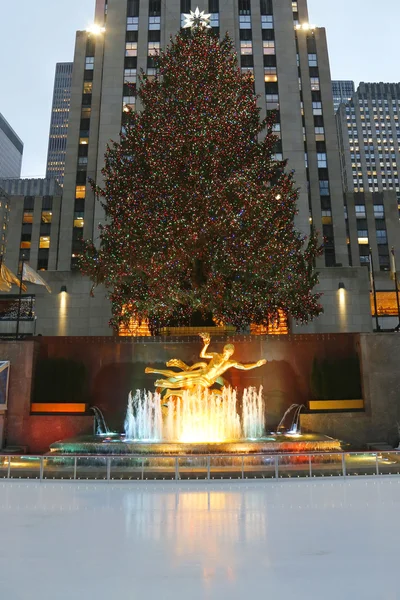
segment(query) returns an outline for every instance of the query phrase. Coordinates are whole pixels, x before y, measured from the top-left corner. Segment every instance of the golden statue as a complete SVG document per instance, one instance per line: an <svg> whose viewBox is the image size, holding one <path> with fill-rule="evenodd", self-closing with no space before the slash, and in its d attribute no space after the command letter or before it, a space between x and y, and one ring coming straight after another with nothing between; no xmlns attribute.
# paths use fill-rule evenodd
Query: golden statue
<svg viewBox="0 0 400 600"><path fill-rule="evenodd" d="M155 383L157 390L161 392L165 390L164 400L172 396L182 397L185 391L197 388L207 389L216 383L220 385L225 385L222 376L228 369L235 368L241 370L250 370L264 365L267 361L263 359L255 363L243 364L229 358L234 354L235 348L233 344L229 344L225 345L222 353L206 352L210 343L210 335L206 333L199 334L203 341L204 345L200 354L200 358L210 359L210 363L202 362L195 363L193 366L189 366L179 359L172 359L166 363L166 367L178 367L181 371L164 370L160 370L147 367L145 373L155 373L167 377L167 379L158 379ZM222 394L221 390L211 390L215 394Z"/></svg>

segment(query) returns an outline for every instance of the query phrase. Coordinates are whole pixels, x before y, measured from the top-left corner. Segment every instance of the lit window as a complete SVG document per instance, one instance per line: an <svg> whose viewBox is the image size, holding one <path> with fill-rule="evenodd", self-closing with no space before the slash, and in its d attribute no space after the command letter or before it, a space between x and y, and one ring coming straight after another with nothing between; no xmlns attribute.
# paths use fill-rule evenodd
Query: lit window
<svg viewBox="0 0 400 600"><path fill-rule="evenodd" d="M320 89L320 81L318 77L312 77L310 78L311 86L311 90L314 91L319 91Z"/></svg>
<svg viewBox="0 0 400 600"><path fill-rule="evenodd" d="M243 39L240 43L240 51L241 55L250 55L253 53L252 42L253 41L243 41Z"/></svg>
<svg viewBox="0 0 400 600"><path fill-rule="evenodd" d="M23 214L23 223L33 223L33 210L31 211L25 210Z"/></svg>
<svg viewBox="0 0 400 600"><path fill-rule="evenodd" d="M128 42L127 41L126 46L125 56L130 57L136 57L137 55L137 42Z"/></svg>
<svg viewBox="0 0 400 600"><path fill-rule="evenodd" d="M160 48L160 42L156 41L158 42L149 42L148 45L148 56L154 56L158 55Z"/></svg>
<svg viewBox="0 0 400 600"><path fill-rule="evenodd" d="M87 108L82 108L81 113L81 118L84 119L90 119L91 115L91 108L89 108L85 107Z"/></svg>
<svg viewBox="0 0 400 600"><path fill-rule="evenodd" d="M50 248L50 237L48 236L40 236L39 241L39 248L42 249L46 249Z"/></svg>
<svg viewBox="0 0 400 600"><path fill-rule="evenodd" d="M265 82L277 82L278 79L277 74L277 68L275 67L265 67L264 70L264 78Z"/></svg>
<svg viewBox="0 0 400 600"><path fill-rule="evenodd" d="M20 249L30 249L31 247L31 241L22 241L20 245Z"/></svg>
<svg viewBox="0 0 400 600"><path fill-rule="evenodd" d="M83 228L84 226L84 218L83 213L75 213L74 217L73 226L73 227L78 228Z"/></svg>
<svg viewBox="0 0 400 600"><path fill-rule="evenodd" d="M52 211L42 211L41 220L42 223L51 223L52 221Z"/></svg>
<svg viewBox="0 0 400 600"><path fill-rule="evenodd" d="M92 93L92 91L93 83L91 82L85 81L84 84L83 88L83 92L84 94L88 94Z"/></svg>
<svg viewBox="0 0 400 600"><path fill-rule="evenodd" d="M264 40L263 43L263 54L266 55L274 55L275 53L275 41L273 40Z"/></svg>
<svg viewBox="0 0 400 600"><path fill-rule="evenodd" d="M76 186L75 198L79 199L83 199L85 198L86 186L82 185L84 186Z"/></svg>

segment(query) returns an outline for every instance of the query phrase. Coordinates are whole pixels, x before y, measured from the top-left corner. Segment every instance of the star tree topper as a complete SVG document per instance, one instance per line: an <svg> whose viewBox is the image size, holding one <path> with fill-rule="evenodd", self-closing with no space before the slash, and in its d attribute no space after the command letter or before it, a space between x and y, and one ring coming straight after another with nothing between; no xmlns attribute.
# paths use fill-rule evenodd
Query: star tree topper
<svg viewBox="0 0 400 600"><path fill-rule="evenodd" d="M211 14L206 14L204 10L200 12L198 6L195 11L192 11L188 14L184 14L185 21L182 28L189 28L193 29L202 26L206 28L211 28L210 23Z"/></svg>

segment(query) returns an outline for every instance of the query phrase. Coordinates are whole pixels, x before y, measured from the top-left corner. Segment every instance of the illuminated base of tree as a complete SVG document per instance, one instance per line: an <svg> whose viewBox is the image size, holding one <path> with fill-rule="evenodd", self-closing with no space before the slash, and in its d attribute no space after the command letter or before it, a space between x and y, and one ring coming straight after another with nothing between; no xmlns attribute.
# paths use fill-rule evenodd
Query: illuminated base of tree
<svg viewBox="0 0 400 600"><path fill-rule="evenodd" d="M202 332L206 332L215 335L233 334L236 331L234 327L219 324L214 327L210 326L192 327L165 327L160 329L160 335L172 336L177 335L195 335ZM287 316L281 311L279 322L272 323L268 326L251 325L250 330L251 335L289 335L289 329ZM119 330L119 337L145 337L152 336L147 322L140 323L132 317L128 325L122 325Z"/></svg>

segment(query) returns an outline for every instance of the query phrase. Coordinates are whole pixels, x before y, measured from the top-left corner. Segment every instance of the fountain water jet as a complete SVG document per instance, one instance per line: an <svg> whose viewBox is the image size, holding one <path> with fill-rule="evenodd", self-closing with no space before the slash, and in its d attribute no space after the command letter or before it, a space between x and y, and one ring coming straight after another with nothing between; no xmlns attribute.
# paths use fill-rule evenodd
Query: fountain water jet
<svg viewBox="0 0 400 600"><path fill-rule="evenodd" d="M216 394L211 390L198 388L190 391L185 391L182 397L170 399L163 416L161 407L162 403L161 396L157 393L136 391L135 395L129 394L127 413L125 421L125 435L127 441L159 441L189 443L210 443L230 441L244 439L257 439L265 436L265 409L262 394L262 386L257 390L253 388L246 388L243 393L242 404L242 420L238 413L237 391L229 387L224 387L221 394Z"/></svg>

